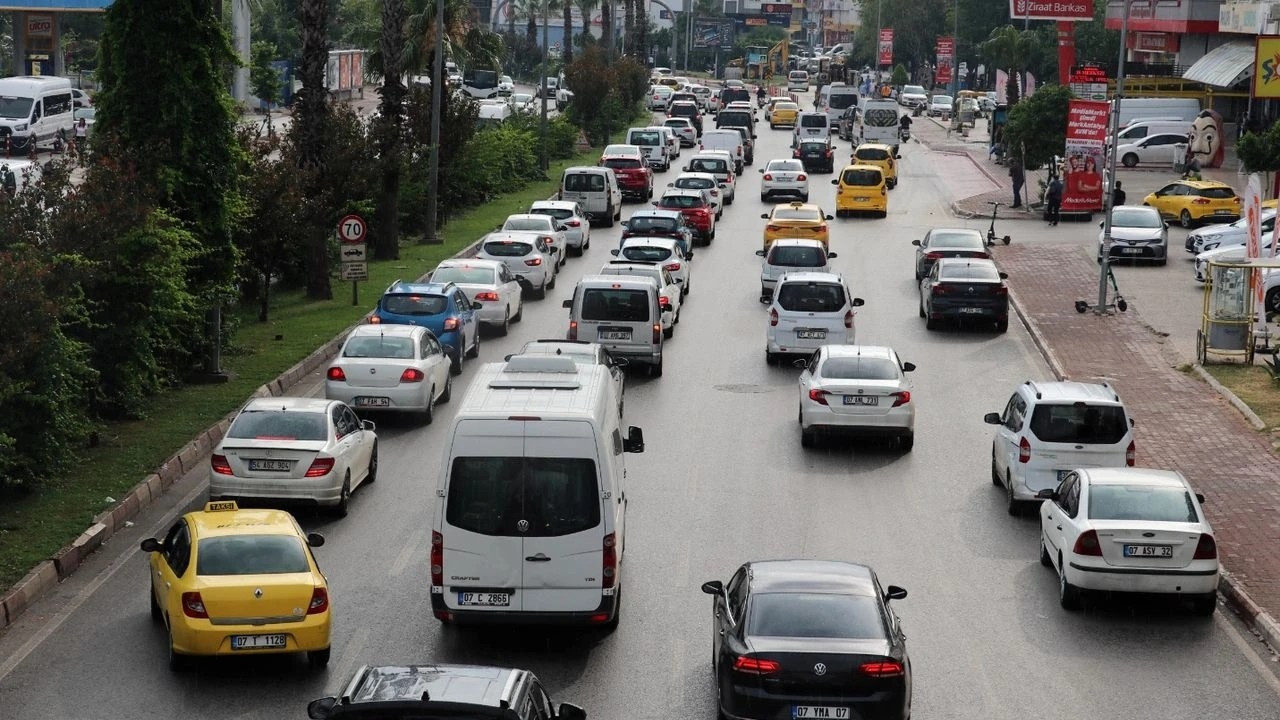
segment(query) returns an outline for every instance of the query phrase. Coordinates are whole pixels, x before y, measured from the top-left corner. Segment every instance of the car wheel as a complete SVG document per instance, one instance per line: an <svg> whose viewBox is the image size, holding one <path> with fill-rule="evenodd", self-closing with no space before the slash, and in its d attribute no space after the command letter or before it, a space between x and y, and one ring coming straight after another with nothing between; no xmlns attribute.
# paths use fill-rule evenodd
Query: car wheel
<svg viewBox="0 0 1280 720"><path fill-rule="evenodd" d="M1280 287L1275 287L1267 291L1265 298L1265 308L1266 312L1275 313L1280 312Z"/></svg>
<svg viewBox="0 0 1280 720"><path fill-rule="evenodd" d="M164 618L162 612L155 598L154 588L148 582L148 594L150 602L150 614L153 621L160 621Z"/></svg>
<svg viewBox="0 0 1280 720"><path fill-rule="evenodd" d="M1008 328L1008 319L1006 319L995 321L995 328L998 333L1003 333L1007 332Z"/></svg>
<svg viewBox="0 0 1280 720"><path fill-rule="evenodd" d="M899 449L904 452L911 452L914 444L914 432L907 432L900 436L899 436L897 444Z"/></svg>
<svg viewBox="0 0 1280 720"><path fill-rule="evenodd" d="M1184 209L1179 215L1180 223L1183 228L1192 228L1194 223L1189 211Z"/></svg>
<svg viewBox="0 0 1280 720"><path fill-rule="evenodd" d="M809 200L809 195L807 193L801 196L802 203L803 202L807 203Z"/></svg>
<svg viewBox="0 0 1280 720"><path fill-rule="evenodd" d="M437 400L437 404L444 404L449 402L451 398L452 386L452 374L446 374L445 387Z"/></svg>
<svg viewBox="0 0 1280 720"><path fill-rule="evenodd" d="M421 414L421 425L431 425L434 419L435 389L433 385L427 395L425 407Z"/></svg>
<svg viewBox="0 0 1280 720"><path fill-rule="evenodd" d="M378 446L376 440L371 452L370 460L368 464L366 476L364 482L369 484L376 483L378 471Z"/></svg>
<svg viewBox="0 0 1280 720"><path fill-rule="evenodd" d="M520 303L519 308L515 314L511 318L511 323L517 323L521 321L523 312L523 302L522 298Z"/></svg>
<svg viewBox="0 0 1280 720"><path fill-rule="evenodd" d="M939 321L931 317L926 317L926 329L931 330L936 330L939 325Z"/></svg>
<svg viewBox="0 0 1280 720"><path fill-rule="evenodd" d="M673 323L673 326L663 330L663 337L669 339L673 337L675 330Z"/></svg>
<svg viewBox="0 0 1280 720"><path fill-rule="evenodd" d="M497 329L498 334L505 337L509 332L509 326L511 321L510 312L510 307L508 306L505 310L504 315L504 319Z"/></svg>
<svg viewBox="0 0 1280 720"><path fill-rule="evenodd" d="M1011 475L1006 473L1005 481L1006 499L1006 509L1008 514L1012 516L1019 516L1021 507L1015 496L1012 484Z"/></svg>
<svg viewBox="0 0 1280 720"><path fill-rule="evenodd" d="M331 654L331 648L326 648L316 651L311 651L307 652L307 659L309 666L313 669L319 670L325 668L329 662Z"/></svg>
<svg viewBox="0 0 1280 720"><path fill-rule="evenodd" d="M1130 168L1134 167L1138 164L1139 160L1138 156L1133 153L1126 153L1122 159L1123 166Z"/></svg>
<svg viewBox="0 0 1280 720"><path fill-rule="evenodd" d="M605 216L604 227L613 227L615 220L615 212L611 204L606 207Z"/></svg>
<svg viewBox="0 0 1280 720"><path fill-rule="evenodd" d="M805 448L813 448L816 444L816 433L810 430L804 429L802 426L801 431L801 446Z"/></svg>
<svg viewBox="0 0 1280 720"><path fill-rule="evenodd" d="M340 498L334 508L334 514L340 518L346 518L349 512L349 503L351 492L349 471L347 475L344 479L340 492Z"/></svg>
<svg viewBox="0 0 1280 720"><path fill-rule="evenodd" d="M1041 565L1045 567L1052 567L1052 559L1048 552L1044 542L1043 536L1042 534L1039 545L1039 560Z"/></svg>
<svg viewBox="0 0 1280 720"><path fill-rule="evenodd" d="M1059 598L1061 607L1066 610L1073 611L1080 609L1081 603L1081 590L1068 582L1065 576L1065 566L1061 557L1059 557Z"/></svg>
<svg viewBox="0 0 1280 720"><path fill-rule="evenodd" d="M190 656L175 651L172 631L171 627L168 634L168 665L170 670L174 672L181 672L189 668L192 660Z"/></svg>
<svg viewBox="0 0 1280 720"><path fill-rule="evenodd" d="M481 342L481 336L477 327L472 348L467 352L466 357L471 358L477 358L479 354Z"/></svg>
<svg viewBox="0 0 1280 720"><path fill-rule="evenodd" d="M775 354L766 350L766 364L771 366L777 364L778 360L778 355Z"/></svg>
<svg viewBox="0 0 1280 720"><path fill-rule="evenodd" d="M1215 591L1196 597L1192 600L1192 605L1194 614L1205 617L1212 616L1216 610L1217 606L1217 596Z"/></svg>
<svg viewBox="0 0 1280 720"><path fill-rule="evenodd" d="M558 272L552 274L550 280L546 284L546 289L554 289L556 285L558 278Z"/></svg>
<svg viewBox="0 0 1280 720"><path fill-rule="evenodd" d="M460 375L462 372L462 358L460 354L450 357L451 362L450 371L452 375Z"/></svg>
<svg viewBox="0 0 1280 720"><path fill-rule="evenodd" d="M663 360L661 356L657 363L649 366L649 376L653 378L661 377L663 373Z"/></svg>
<svg viewBox="0 0 1280 720"><path fill-rule="evenodd" d="M996 450L993 443L991 466L991 483L997 487L1003 487L1003 483L1000 477L996 461Z"/></svg>
<svg viewBox="0 0 1280 720"><path fill-rule="evenodd" d="M767 194L763 193L760 196L760 200L762 203L767 202L768 196Z"/></svg>
<svg viewBox="0 0 1280 720"><path fill-rule="evenodd" d="M921 298L919 302L918 309L918 313L920 318L927 318L927 314L924 308L923 299Z"/></svg>

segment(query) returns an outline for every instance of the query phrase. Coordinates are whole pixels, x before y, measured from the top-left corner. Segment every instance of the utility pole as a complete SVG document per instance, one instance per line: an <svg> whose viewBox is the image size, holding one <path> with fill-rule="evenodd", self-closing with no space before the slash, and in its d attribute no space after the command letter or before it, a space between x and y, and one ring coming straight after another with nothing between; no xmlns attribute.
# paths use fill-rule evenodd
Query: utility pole
<svg viewBox="0 0 1280 720"><path fill-rule="evenodd" d="M547 145L548 107L548 86L547 79L549 50L548 33L548 12L550 0L542 0L542 28L541 101L540 133L541 141L540 166L545 174L549 169L549 155ZM436 0L440 3L444 0Z"/></svg>
<svg viewBox="0 0 1280 720"><path fill-rule="evenodd" d="M959 0L955 0L954 6L953 19L952 56L951 60L952 72L952 89L951 94L953 101L957 101L959 85L959 70L960 42L958 34L958 24Z"/></svg>
<svg viewBox="0 0 1280 720"><path fill-rule="evenodd" d="M1098 300L1093 311L1099 315L1107 314L1108 279L1110 274L1109 254L1112 241L1112 221L1111 214L1114 197L1114 185L1117 181L1116 172L1116 161L1121 101L1124 93L1127 28L1132 0L1124 0L1115 96L1112 105L1108 133L1109 150L1106 165L1109 170L1111 186L1104 190L1103 205L1103 236L1098 293Z"/></svg>
<svg viewBox="0 0 1280 720"><path fill-rule="evenodd" d="M435 0L436 8L434 64L432 82L432 118L430 138L431 146L429 169L430 192L427 197L426 242L433 243L442 242L437 227L439 176L440 136L441 116L443 109L444 71L443 51L444 11L445 0Z"/></svg>

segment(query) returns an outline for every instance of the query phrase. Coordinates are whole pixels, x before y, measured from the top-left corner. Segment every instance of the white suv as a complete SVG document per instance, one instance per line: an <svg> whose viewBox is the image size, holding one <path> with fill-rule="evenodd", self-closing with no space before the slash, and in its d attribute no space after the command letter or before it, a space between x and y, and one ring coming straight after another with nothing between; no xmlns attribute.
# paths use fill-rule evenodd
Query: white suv
<svg viewBox="0 0 1280 720"><path fill-rule="evenodd" d="M1008 513L1018 515L1021 502L1035 500L1039 491L1056 488L1069 471L1080 468L1134 466L1135 450L1131 420L1123 403L1109 385L1074 382L1040 382L1026 381L1015 390L1002 413L989 413L983 418L986 423L998 426L993 442L990 479L994 485L1005 488Z"/></svg>
<svg viewBox="0 0 1280 720"><path fill-rule="evenodd" d="M793 272L782 275L770 301L769 320L766 330L766 361L771 365L784 354L809 354L826 344L855 344L854 308L864 305L864 300L853 296L841 275L833 273L807 272Z"/></svg>
<svg viewBox="0 0 1280 720"><path fill-rule="evenodd" d="M827 251L821 240L805 239L777 239L766 249L757 250L755 254L764 258L760 276L761 284L761 302L767 302L771 299L778 280L786 272L806 271L826 273L830 272L829 260L837 257L836 253Z"/></svg>

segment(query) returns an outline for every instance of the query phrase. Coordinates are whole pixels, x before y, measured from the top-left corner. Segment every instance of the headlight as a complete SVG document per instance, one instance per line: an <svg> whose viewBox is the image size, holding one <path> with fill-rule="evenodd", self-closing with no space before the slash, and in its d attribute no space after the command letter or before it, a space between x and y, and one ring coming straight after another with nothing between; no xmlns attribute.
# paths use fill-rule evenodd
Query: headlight
<svg viewBox="0 0 1280 720"><path fill-rule="evenodd" d="M1211 250L1218 248L1220 243L1216 242L1212 242L1210 243L1205 243L1202 249L1206 251Z"/></svg>
<svg viewBox="0 0 1280 720"><path fill-rule="evenodd" d="M28 124L24 123L20 124L14 126L14 131L19 132L26 131L28 128Z"/></svg>

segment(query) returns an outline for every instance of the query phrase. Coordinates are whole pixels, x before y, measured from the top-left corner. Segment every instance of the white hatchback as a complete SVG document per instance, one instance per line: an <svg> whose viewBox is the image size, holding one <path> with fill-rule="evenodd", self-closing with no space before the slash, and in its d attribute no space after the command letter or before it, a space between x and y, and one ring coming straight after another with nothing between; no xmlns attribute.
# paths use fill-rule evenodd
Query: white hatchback
<svg viewBox="0 0 1280 720"><path fill-rule="evenodd" d="M679 139L682 147L693 147L697 142L697 131L689 119L682 117L670 117L663 121L664 126L670 128L675 132Z"/></svg>
<svg viewBox="0 0 1280 720"><path fill-rule="evenodd" d="M518 232L539 233L549 238L548 244L555 253L557 268L564 265L567 254L567 242L566 231L570 228L567 224L550 215L527 213L511 214L497 231L502 232Z"/></svg>
<svg viewBox="0 0 1280 720"><path fill-rule="evenodd" d="M781 356L789 354L809 354L827 344L853 344L855 340L854 308L864 306L864 300L853 296L841 275L833 273L805 272L793 272L782 275L770 302L768 325L766 329L766 361L772 365Z"/></svg>
<svg viewBox="0 0 1280 720"><path fill-rule="evenodd" d="M763 203L775 196L789 196L798 197L803 202L809 202L809 187L808 176L800 159L771 159L765 167L759 170L762 175L760 198Z"/></svg>
<svg viewBox="0 0 1280 720"><path fill-rule="evenodd" d="M481 303L481 308L475 311L477 321L497 329L500 334L505 335L511 322L519 322L522 318L523 309L522 288L516 277L503 262L474 258L462 259L443 260L430 275L430 281L441 283L450 282L461 288L471 301Z"/></svg>
<svg viewBox="0 0 1280 720"><path fill-rule="evenodd" d="M666 270L660 262L641 262L626 260L615 260L604 265L597 274L604 275L624 275L646 277L653 279L658 285L659 304L661 311L661 321L665 338L671 338L675 331L674 327L679 321L682 297L681 287L670 272Z"/></svg>
<svg viewBox="0 0 1280 720"><path fill-rule="evenodd" d="M663 268L680 284L684 295L690 293L692 251L684 252L677 240L663 237L636 237L625 239L619 249L610 252L620 259L632 262L650 262L661 263Z"/></svg>
<svg viewBox="0 0 1280 720"><path fill-rule="evenodd" d="M356 326L344 343L343 348L326 372L325 398L344 402L360 410L411 412L420 415L426 425L432 421L435 404L449 401L451 393L450 359L432 332L421 326L389 324L367 324Z"/></svg>
<svg viewBox="0 0 1280 720"><path fill-rule="evenodd" d="M799 272L803 271L827 273L831 271L829 261L837 257L837 253L829 252L820 240L808 239L779 239L772 242L768 249L757 250L755 254L764 258L760 276L762 303L770 300L779 278L787 272Z"/></svg>
<svg viewBox="0 0 1280 720"><path fill-rule="evenodd" d="M590 246L590 223L586 213L579 203L574 201L554 200L533 201L528 214L538 214L551 216L564 226L563 232L565 237L567 250L579 255Z"/></svg>
<svg viewBox="0 0 1280 720"><path fill-rule="evenodd" d="M915 370L914 364L902 362L892 348L878 346L826 345L816 350L807 361L797 360L804 368L799 377L799 419L802 447L812 447L819 435L873 436L891 438L902 450L911 451L914 440L915 406L906 373Z"/></svg>
<svg viewBox="0 0 1280 720"><path fill-rule="evenodd" d="M1040 491L1040 564L1057 569L1060 603L1065 610L1079 609L1082 590L1149 593L1181 596L1192 601L1195 613L1208 616L1215 612L1220 569L1215 537L1201 506L1203 499L1179 472L1141 468L1072 469L1055 488Z"/></svg>
<svg viewBox="0 0 1280 720"><path fill-rule="evenodd" d="M535 299L543 299L547 290L554 288L557 276L555 269L555 254L540 234L521 232L493 232L484 238L476 254L477 258L503 262L521 283L522 288L530 292Z"/></svg>

